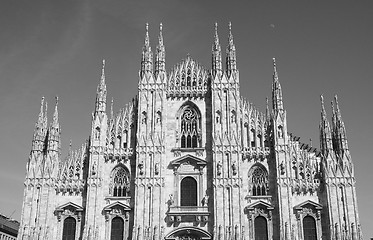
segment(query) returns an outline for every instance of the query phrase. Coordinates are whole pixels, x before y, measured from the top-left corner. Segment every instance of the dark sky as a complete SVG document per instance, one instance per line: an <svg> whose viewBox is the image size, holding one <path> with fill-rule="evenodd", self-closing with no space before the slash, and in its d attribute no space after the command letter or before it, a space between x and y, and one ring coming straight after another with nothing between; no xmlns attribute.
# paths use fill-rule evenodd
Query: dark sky
<svg viewBox="0 0 373 240"><path fill-rule="evenodd" d="M240 1L165 1L94 1L90 0L38 1L20 1L2 0L0 4L0 147L1 157L0 180L0 213L20 219L25 168L31 146L32 133L37 116L41 97L45 96L49 104L49 120L54 106L54 96L59 95L59 109L62 132L63 158L67 154L70 138L75 149L89 136L91 115L94 105L96 87L100 77L101 60L105 57L108 94L108 102L113 97L116 112L136 95L142 45L144 40L145 23L149 22L150 40L154 51L156 45L159 25L162 21L167 57L167 70L189 54L207 68L211 67L211 46L213 41L214 23L218 22L220 41L224 50L227 43L228 22L231 21L237 51L241 85L241 94L260 109L265 111L265 98L271 95L272 67L272 57L276 57L280 81L282 85L285 105L288 115L288 130L298 136L307 143L312 139L314 146L318 146L319 139L318 126L320 118L320 94L324 95L329 119L331 115L330 104L334 94L338 94L342 115L346 125L357 183L357 193L361 221L365 237L373 237L373 230L370 226L373 210L371 206L373 174L373 162L369 153L372 146L372 128L373 116L371 102L372 93L373 41L373 1Z"/></svg>

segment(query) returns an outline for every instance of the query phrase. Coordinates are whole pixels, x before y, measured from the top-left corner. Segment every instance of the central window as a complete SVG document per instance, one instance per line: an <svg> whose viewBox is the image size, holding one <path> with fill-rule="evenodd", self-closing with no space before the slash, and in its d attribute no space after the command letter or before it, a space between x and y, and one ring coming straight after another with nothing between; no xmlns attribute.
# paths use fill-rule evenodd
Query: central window
<svg viewBox="0 0 373 240"><path fill-rule="evenodd" d="M197 184L196 180L192 177L186 177L182 179L181 184L181 200L180 205L183 206L197 206Z"/></svg>
<svg viewBox="0 0 373 240"><path fill-rule="evenodd" d="M268 240L268 235L267 222L265 218L261 216L257 216L259 217L256 217L254 222L255 232L255 240Z"/></svg>
<svg viewBox="0 0 373 240"><path fill-rule="evenodd" d="M180 133L181 137L181 148L195 148L200 147L200 117L201 119L200 115L197 110L193 107L189 105L187 105L183 110L183 111L181 115Z"/></svg>
<svg viewBox="0 0 373 240"><path fill-rule="evenodd" d="M249 175L251 184L251 188L252 196L262 196L267 195L268 177L268 173L265 168L261 165L255 165L251 170Z"/></svg>
<svg viewBox="0 0 373 240"><path fill-rule="evenodd" d="M124 234L124 223L123 219L119 217L114 217L116 218L113 218L111 226L111 240L123 240Z"/></svg>
<svg viewBox="0 0 373 240"><path fill-rule="evenodd" d="M118 166L113 170L112 175L112 186L111 193L112 191L112 196L117 197L124 197L129 196L130 188L130 183L129 174L127 170L122 166Z"/></svg>

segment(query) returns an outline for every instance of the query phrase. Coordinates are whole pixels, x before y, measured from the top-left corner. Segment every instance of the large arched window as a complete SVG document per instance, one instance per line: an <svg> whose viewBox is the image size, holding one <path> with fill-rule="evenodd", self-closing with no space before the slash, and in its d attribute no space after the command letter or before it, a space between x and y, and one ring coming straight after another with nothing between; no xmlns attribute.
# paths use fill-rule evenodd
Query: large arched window
<svg viewBox="0 0 373 240"><path fill-rule="evenodd" d="M123 219L119 217L116 217L112 219L111 228L111 236L110 240L123 240L124 234L124 223Z"/></svg>
<svg viewBox="0 0 373 240"><path fill-rule="evenodd" d="M249 177L250 179L250 185L253 197L254 196L262 196L267 195L268 177L268 173L264 167L260 165L255 165L250 171Z"/></svg>
<svg viewBox="0 0 373 240"><path fill-rule="evenodd" d="M76 220L72 217L68 217L64 220L63 229L62 240L75 240L76 226Z"/></svg>
<svg viewBox="0 0 373 240"><path fill-rule="evenodd" d="M111 190L112 196L117 197L122 197L129 196L130 186L130 180L128 171L123 167L122 166L118 166L113 170L112 175L112 188Z"/></svg>
<svg viewBox="0 0 373 240"><path fill-rule="evenodd" d="M268 240L268 235L267 222L265 218L261 216L257 216L259 217L256 217L254 222L255 232L255 240Z"/></svg>
<svg viewBox="0 0 373 240"><path fill-rule="evenodd" d="M201 117L199 113L194 107L188 105L186 106L185 106L182 112L180 120L181 122L180 126L180 130L181 148L193 148L200 147L200 132L201 132L200 128L201 124L200 123Z"/></svg>
<svg viewBox="0 0 373 240"><path fill-rule="evenodd" d="M197 183L195 179L191 177L186 177L182 179L181 184L181 198L180 205L183 206L197 206Z"/></svg>
<svg viewBox="0 0 373 240"><path fill-rule="evenodd" d="M307 216L303 218L303 226L304 240L317 240L317 234L316 227L316 223L314 218L310 216Z"/></svg>

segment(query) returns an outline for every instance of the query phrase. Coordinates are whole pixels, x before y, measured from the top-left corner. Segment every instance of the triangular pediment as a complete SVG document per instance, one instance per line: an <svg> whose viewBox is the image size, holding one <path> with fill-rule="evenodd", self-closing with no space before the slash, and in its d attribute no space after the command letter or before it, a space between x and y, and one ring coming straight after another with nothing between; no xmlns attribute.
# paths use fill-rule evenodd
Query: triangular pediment
<svg viewBox="0 0 373 240"><path fill-rule="evenodd" d="M74 203L70 202L67 203L62 205L56 208L56 211L64 211L66 209L72 209L76 211L83 211L83 208L80 206Z"/></svg>
<svg viewBox="0 0 373 240"><path fill-rule="evenodd" d="M321 205L310 200L308 200L304 202L295 206L294 209L299 210L304 209L302 208L308 207L308 209L311 205L311 208L318 209L316 210L320 210L322 209L322 205Z"/></svg>
<svg viewBox="0 0 373 240"><path fill-rule="evenodd" d="M270 204L261 200L259 201L257 201L247 206L246 205L246 209L250 210L256 208L260 208L260 207L265 209L272 210L275 208Z"/></svg>
<svg viewBox="0 0 373 240"><path fill-rule="evenodd" d="M183 164L187 164L195 166L204 166L208 163L206 161L195 156L188 154L171 161L170 164L172 166L177 166L177 167Z"/></svg>
<svg viewBox="0 0 373 240"><path fill-rule="evenodd" d="M111 211L113 209L117 208L121 208L125 211L129 211L131 210L130 206L127 205L121 202L117 201L117 202L112 203L106 206L103 210L106 211Z"/></svg>

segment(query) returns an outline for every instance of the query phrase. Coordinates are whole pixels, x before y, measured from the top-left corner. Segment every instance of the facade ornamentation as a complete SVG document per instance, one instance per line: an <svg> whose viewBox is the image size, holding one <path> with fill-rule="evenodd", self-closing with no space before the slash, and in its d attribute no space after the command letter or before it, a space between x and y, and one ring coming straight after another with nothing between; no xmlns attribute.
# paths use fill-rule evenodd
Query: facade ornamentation
<svg viewBox="0 0 373 240"><path fill-rule="evenodd" d="M300 239L325 240L346 239L359 240L363 238L358 215L354 171L337 96L332 105L332 122L328 121L321 96L320 150L301 142L299 138L289 132L289 126L275 59L273 59L272 100L271 110L267 99L267 108L263 113L241 96L239 72L231 23L229 27L227 47L222 51L216 23L212 47L212 69L205 68L189 55L170 70L166 72L166 54L161 23L158 42L153 54L147 25L142 53L137 96L114 115L112 100L109 117L106 111L106 101L107 93L104 60L102 67L88 140L77 150L70 150L66 158L61 158L60 130L57 99L51 123L47 124L46 102L43 97L33 136L31 153L27 163L27 168L21 226L18 239L95 240L113 239L152 240L216 240L267 239L296 240Z"/></svg>

